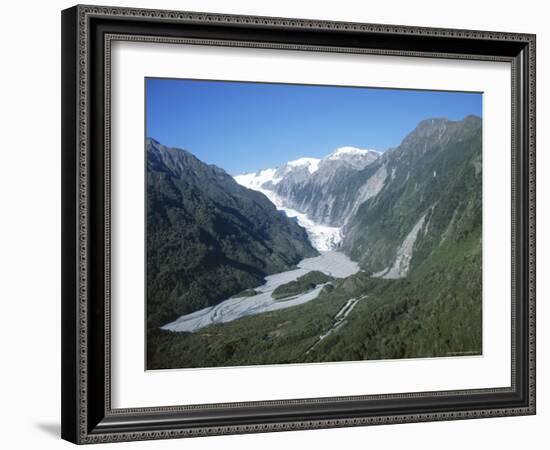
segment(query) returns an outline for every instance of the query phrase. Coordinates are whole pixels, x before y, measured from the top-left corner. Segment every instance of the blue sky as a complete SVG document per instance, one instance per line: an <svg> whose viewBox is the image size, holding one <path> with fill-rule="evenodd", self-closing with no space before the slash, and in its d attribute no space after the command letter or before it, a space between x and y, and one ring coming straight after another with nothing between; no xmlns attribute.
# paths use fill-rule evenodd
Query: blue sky
<svg viewBox="0 0 550 450"><path fill-rule="evenodd" d="M185 148L203 161L221 167L233 175L281 165L290 160L305 156L322 158L337 148L346 145L383 151L396 146L422 119L442 117L457 121L470 114L482 116L482 94L472 93L324 86L146 78L146 134L167 146Z"/></svg>

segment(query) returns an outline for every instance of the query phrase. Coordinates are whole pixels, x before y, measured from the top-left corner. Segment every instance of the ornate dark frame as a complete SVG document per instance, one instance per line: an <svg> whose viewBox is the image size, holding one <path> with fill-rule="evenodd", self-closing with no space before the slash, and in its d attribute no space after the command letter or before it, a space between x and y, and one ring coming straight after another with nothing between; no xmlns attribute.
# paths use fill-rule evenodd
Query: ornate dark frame
<svg viewBox="0 0 550 450"><path fill-rule="evenodd" d="M79 444L88 443L258 432L535 414L535 35L523 34L277 18L89 6L76 6L62 12L62 438ZM512 385L505 388L272 401L127 409L112 409L110 397L110 47L114 40L137 40L150 42L252 47L315 51L506 61L512 65L512 343Z"/></svg>

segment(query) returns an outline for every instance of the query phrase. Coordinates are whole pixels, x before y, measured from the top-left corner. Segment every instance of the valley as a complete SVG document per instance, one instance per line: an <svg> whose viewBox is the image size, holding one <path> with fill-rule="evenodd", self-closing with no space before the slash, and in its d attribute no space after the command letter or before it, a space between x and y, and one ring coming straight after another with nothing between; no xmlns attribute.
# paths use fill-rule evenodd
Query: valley
<svg viewBox="0 0 550 450"><path fill-rule="evenodd" d="M318 284L310 291L284 299L284 301L277 301L272 295L274 290L311 272L316 271L338 278L344 278L359 271L359 266L340 252L324 252L319 256L302 260L296 269L267 276L263 285L255 288L257 295L249 295L240 297L234 296L215 305L183 316L172 322L161 327L164 330L179 332L194 332L204 327L214 324L225 323L248 316L287 308L303 304L316 299L326 284Z"/></svg>
<svg viewBox="0 0 550 450"><path fill-rule="evenodd" d="M155 264L148 273L148 292L155 292L155 298L148 298L147 367L151 369L428 357L481 353L481 132L481 118L469 115L462 120L432 119L421 121L397 147L384 152L347 146L338 148L323 158L302 157L275 168L266 168L232 177L221 169L204 163L152 142L150 211L159 211L149 226ZM307 275L318 272L332 278L308 285L302 290L289 287ZM178 289L158 291L169 279ZM173 263L168 273L161 261L168 256ZM171 237L160 247L158 237ZM292 294L273 295L285 288Z"/></svg>
<svg viewBox="0 0 550 450"><path fill-rule="evenodd" d="M342 239L342 228L317 223L311 219L304 213L287 206L285 200L279 195L275 191L262 187L261 179L266 177L261 173L260 180L256 179L255 174L247 174L234 177L237 182L246 188L260 192L266 196L274 205L280 211L284 213L287 217L296 219L298 224L306 230L309 239L313 247L320 251L329 251L337 248ZM273 180L267 178L266 183Z"/></svg>

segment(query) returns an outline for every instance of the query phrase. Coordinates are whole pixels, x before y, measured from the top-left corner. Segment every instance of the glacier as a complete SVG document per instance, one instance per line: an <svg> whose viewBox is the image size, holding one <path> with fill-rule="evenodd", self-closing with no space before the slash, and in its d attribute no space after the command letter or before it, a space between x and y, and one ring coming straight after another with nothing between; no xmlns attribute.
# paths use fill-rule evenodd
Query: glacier
<svg viewBox="0 0 550 450"><path fill-rule="evenodd" d="M385 184L387 175L385 166L365 185L361 189L355 203L348 209L347 214L343 214L341 222L332 220L328 214L319 214L315 208L311 209L306 204L292 201L292 196L285 195L289 179L293 183L303 186L310 181L317 186L329 183L336 171L345 167L352 170L361 170L379 158L382 153L371 149L362 149L351 146L344 146L338 148L322 159L307 157L303 157L290 161L278 168L270 168L234 176L235 180L244 187L261 192L275 205L277 209L285 213L287 217L294 218L307 232L310 242L320 252L338 249L343 239L343 228L347 218L354 213L361 204L369 198L378 194ZM329 204L329 211L334 205L335 198L330 196L317 205L326 211Z"/></svg>
<svg viewBox="0 0 550 450"><path fill-rule="evenodd" d="M291 208L285 206L282 198L276 193L271 190L260 187L268 181L274 181L268 176L273 176L275 172L273 168L261 171L260 177L258 173L252 174L237 175L234 178L238 183L247 188L261 192L273 203L278 210L283 212L288 217L296 219L299 225L305 229L307 233L312 246L321 252L330 251L336 249L342 240L342 231L341 227L333 227L316 223L305 214ZM273 172L267 172L268 170Z"/></svg>

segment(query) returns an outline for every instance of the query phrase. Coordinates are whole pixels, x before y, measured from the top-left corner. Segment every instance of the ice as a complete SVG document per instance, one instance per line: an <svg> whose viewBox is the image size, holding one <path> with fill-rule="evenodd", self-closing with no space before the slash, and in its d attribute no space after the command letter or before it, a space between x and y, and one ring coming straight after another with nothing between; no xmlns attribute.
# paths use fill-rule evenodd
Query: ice
<svg viewBox="0 0 550 450"><path fill-rule="evenodd" d="M235 179L238 183L245 187L261 192L275 205L277 209L285 213L288 217L296 219L299 225L303 227L306 231L309 239L313 247L322 252L333 250L337 248L342 239L342 231L340 227L333 227L319 224L313 221L305 214L291 208L286 207L281 197L273 191L261 187L262 183L259 184L254 177L257 178L257 174L249 174L236 176Z"/></svg>

